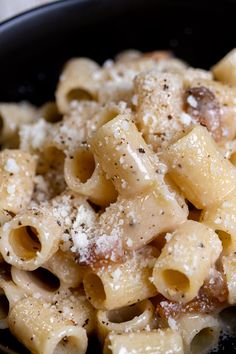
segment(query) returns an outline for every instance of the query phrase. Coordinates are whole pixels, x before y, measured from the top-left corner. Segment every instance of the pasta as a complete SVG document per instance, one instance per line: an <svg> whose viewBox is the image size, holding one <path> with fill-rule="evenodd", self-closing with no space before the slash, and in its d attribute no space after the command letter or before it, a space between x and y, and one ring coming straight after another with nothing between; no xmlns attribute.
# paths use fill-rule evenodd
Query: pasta
<svg viewBox="0 0 236 354"><path fill-rule="evenodd" d="M121 333L128 332L135 332L140 330L151 329L155 327L156 323L154 316L154 308L150 300L145 300L143 301L127 307L123 307L113 310L107 311L99 310L97 313L97 322L98 334L101 341L103 341L107 335L111 332Z"/></svg>
<svg viewBox="0 0 236 354"><path fill-rule="evenodd" d="M23 213L16 216L9 222L4 224L1 231L0 240L0 248L3 258L10 264L17 266L21 269L30 270L34 270L47 261L59 248L60 234L60 229L53 217L47 210L42 210L32 209L26 211Z"/></svg>
<svg viewBox="0 0 236 354"><path fill-rule="evenodd" d="M86 295L95 308L108 310L133 304L149 297L156 295L157 291L149 279L152 273L152 271L158 252L150 246L147 247L136 253L133 257L129 258L121 265L110 265L105 273L103 268L87 273L84 279L84 286Z"/></svg>
<svg viewBox="0 0 236 354"><path fill-rule="evenodd" d="M33 354L85 354L89 352L109 354L206 354L217 345L221 331L230 327L221 321L222 313L236 304L236 139L236 76L236 49L233 50L209 71L193 68L166 51L144 53L134 50L125 51L101 65L88 58L72 58L65 64L56 87L55 100L47 102L38 108L28 103L0 103L0 329L8 329ZM96 335L101 350L93 348L93 339Z"/></svg>
<svg viewBox="0 0 236 354"><path fill-rule="evenodd" d="M188 221L181 225L174 233L169 235L169 240L162 250L159 258L157 259L153 273L153 281L159 292L168 299L185 303L191 301L198 293L205 280L208 276L209 269L214 265L220 254L222 249L221 243L215 233L210 229L203 226L205 225L192 221Z"/></svg>
<svg viewBox="0 0 236 354"><path fill-rule="evenodd" d="M202 353L202 354L206 353L217 344L219 337L220 327L219 323L215 317L201 314L202 315L194 314L183 315L178 321L177 324L183 337L183 340L186 352L195 354Z"/></svg>
<svg viewBox="0 0 236 354"><path fill-rule="evenodd" d="M158 354L167 353L171 350L171 353L184 353L182 339L179 333L168 329L164 331L159 329L158 331L154 332L140 332L128 334L126 333L120 334L112 334L108 336L105 346L104 354L117 354L121 352L122 349L124 353L135 353L133 354L145 353L149 354L154 353Z"/></svg>
<svg viewBox="0 0 236 354"><path fill-rule="evenodd" d="M0 143L7 147L12 148L17 148L19 141L19 134L18 134L21 124L33 122L36 114L36 110L31 104L27 104L23 103L17 104L4 103L0 104L0 118L1 134Z"/></svg>
<svg viewBox="0 0 236 354"><path fill-rule="evenodd" d="M9 320L9 326L12 332L23 341L23 342L32 352L45 353L51 354L57 351L63 353L69 352L82 354L86 351L87 343L87 338L85 329L77 326L67 319L59 312L49 307L43 305L48 304L34 298L29 297L17 302L10 312L8 322Z"/></svg>
<svg viewBox="0 0 236 354"><path fill-rule="evenodd" d="M201 209L206 208L219 202L225 197L232 192L235 187L235 170L232 164L220 154L215 143L208 132L207 129L200 126L196 126L188 133L167 149L165 158L169 166L171 176L178 186L179 186L186 197L196 208Z"/></svg>
<svg viewBox="0 0 236 354"><path fill-rule="evenodd" d="M23 208L25 208L31 199L33 191L33 178L35 174L35 162L33 157L29 154L23 152L19 150L3 150L0 155L0 168L1 178L0 201L1 199L0 206L1 210L6 210L10 212L17 213ZM16 202L15 195L19 196L18 197Z"/></svg>
<svg viewBox="0 0 236 354"><path fill-rule="evenodd" d="M98 68L96 63L88 59L84 58L78 59L73 59L68 62L60 78L60 81L56 93L56 101L60 112L65 113L69 111L70 104L82 100L88 100L92 99L96 97L96 81L93 80L93 74Z"/></svg>

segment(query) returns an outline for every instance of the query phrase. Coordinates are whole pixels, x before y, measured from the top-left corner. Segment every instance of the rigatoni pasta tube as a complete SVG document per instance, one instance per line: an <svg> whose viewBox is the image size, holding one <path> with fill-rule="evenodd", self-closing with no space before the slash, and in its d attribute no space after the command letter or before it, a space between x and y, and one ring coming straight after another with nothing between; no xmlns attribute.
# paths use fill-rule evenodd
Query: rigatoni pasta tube
<svg viewBox="0 0 236 354"><path fill-rule="evenodd" d="M202 209L221 201L226 196L235 189L236 184L235 181L236 174L234 166L227 160L221 154L207 129L201 126L197 126L176 142L168 147L163 156L168 165L171 177L180 188L187 199L197 208Z"/></svg>
<svg viewBox="0 0 236 354"><path fill-rule="evenodd" d="M185 314L181 315L177 321L177 325L183 339L185 351L186 353L197 354L207 354L217 345L219 337L220 331L220 325L218 321L215 317L211 315L201 314Z"/></svg>
<svg viewBox="0 0 236 354"><path fill-rule="evenodd" d="M126 307L119 308L114 310L106 311L99 310L97 313L97 325L98 335L101 341L103 341L107 335L111 332L121 333L134 332L148 328L149 330L153 328L154 322L154 307L149 299Z"/></svg>
<svg viewBox="0 0 236 354"><path fill-rule="evenodd" d="M64 167L64 172L65 180L68 186L71 190L87 197L96 204L103 206L109 205L112 202L114 202L117 196L117 193L111 181L106 178L105 174L101 168L100 164L95 161L92 152L86 147L82 147L77 149L74 154L70 154L70 156L66 157Z"/></svg>
<svg viewBox="0 0 236 354"><path fill-rule="evenodd" d="M126 198L118 197L117 202L109 206L99 219L99 224L102 234L110 235L115 232L119 234L119 239L122 243L123 249L135 250L150 242L154 238L161 233L172 231L180 224L186 221L188 212L184 201L183 204L179 205L174 194L169 191L166 185L160 185L162 186L157 185L152 191L133 198Z"/></svg>
<svg viewBox="0 0 236 354"><path fill-rule="evenodd" d="M214 65L212 69L214 76L217 80L221 81L227 84L235 86L236 84L236 48L232 50L223 58L215 65Z"/></svg>
<svg viewBox="0 0 236 354"><path fill-rule="evenodd" d="M157 177L151 156L151 152L132 120L131 115L118 115L118 116L100 128L90 141L91 145L91 149L94 153L106 174L108 178L112 180L120 195L130 196L139 194L153 187L154 182Z"/></svg>
<svg viewBox="0 0 236 354"><path fill-rule="evenodd" d="M33 270L39 267L44 263L58 250L61 234L61 230L55 219L48 209L44 208L36 209L37 208L24 211L15 216L12 220L4 224L0 231L0 252L5 260L9 263L21 269L28 270Z"/></svg>
<svg viewBox="0 0 236 354"><path fill-rule="evenodd" d="M18 212L27 206L31 199L33 191L33 178L35 174L36 162L33 156L26 152L19 150L6 150L0 152L0 209L4 209L14 213Z"/></svg>
<svg viewBox="0 0 236 354"><path fill-rule="evenodd" d="M34 296L39 297L47 301L52 301L54 296L60 291L62 287L60 281L56 276L45 269L40 267L33 271L28 271L16 268L17 267L12 266L11 271L12 278L15 284L28 296Z"/></svg>
<svg viewBox="0 0 236 354"><path fill-rule="evenodd" d="M27 296L26 295L26 294L9 278L7 277L5 278L1 276L0 279L0 329L4 329L9 327L8 322L8 317L10 309L20 300Z"/></svg>
<svg viewBox="0 0 236 354"><path fill-rule="evenodd" d="M169 353L174 354L184 354L183 342L180 334L176 331L169 329L163 330L159 330L150 332L146 331L139 332L135 333L111 334L107 337L104 348L103 354L119 354L123 353L142 354L165 354Z"/></svg>
<svg viewBox="0 0 236 354"><path fill-rule="evenodd" d="M95 327L95 310L94 308L87 299L86 296L81 294L79 290L74 290L70 291L69 289L65 291L64 295L62 290L62 296L55 297L57 303L56 307L63 315L66 319L70 320L79 327L84 328L88 334L92 333Z"/></svg>
<svg viewBox="0 0 236 354"><path fill-rule="evenodd" d="M69 252L63 252L60 250L52 256L47 262L43 264L43 267L50 271L58 277L63 284L70 288L76 288L82 283L83 277L86 271L86 267L81 266L76 262L73 254Z"/></svg>
<svg viewBox="0 0 236 354"><path fill-rule="evenodd" d="M33 122L34 118L36 115L36 109L28 103L27 104L23 102L18 104L10 103L1 103L0 106L0 144L4 144L5 147L13 148L17 148L19 144L19 140L18 131L21 125L25 123L29 123Z"/></svg>
<svg viewBox="0 0 236 354"><path fill-rule="evenodd" d="M5 297L6 300L7 300L8 304L7 306L8 310L14 306L18 301L26 297L27 295L18 285L13 282L11 278L6 278L8 279L1 278L0 281L0 287L4 293ZM3 303L4 305L4 300ZM6 301L5 302L6 305Z"/></svg>
<svg viewBox="0 0 236 354"><path fill-rule="evenodd" d="M162 250L160 255L156 262L153 273L153 282L160 293L168 299L184 303L188 302L197 296L198 292L204 281L208 276L210 267L214 265L222 250L221 243L217 235L214 231L202 224L194 221L189 220L178 227Z"/></svg>
<svg viewBox="0 0 236 354"><path fill-rule="evenodd" d="M201 221L209 227L213 229L218 235L222 243L223 249L222 255L226 255L236 251L236 197L233 195L226 198L220 203L208 208L202 213L201 217Z"/></svg>
<svg viewBox="0 0 236 354"><path fill-rule="evenodd" d="M10 312L8 321L11 332L33 353L44 354L54 354L58 353L62 354L66 353L77 354L85 354L87 347L87 338L85 329L74 325L72 321L66 319L57 311L48 304L32 297L17 302Z"/></svg>
<svg viewBox="0 0 236 354"><path fill-rule="evenodd" d="M70 105L72 101L77 101L85 100L96 99L97 93L96 81L93 78L93 74L98 70L99 66L93 61L89 59L85 58L74 58L67 62L63 71L61 75L60 80L56 92L56 102L60 112L63 113L67 113L70 109Z"/></svg>
<svg viewBox="0 0 236 354"><path fill-rule="evenodd" d="M115 264L109 265L105 271L103 267L95 269L94 271L89 272L85 275L83 283L86 295L89 300L96 309L110 310L133 304L142 300L156 295L157 291L149 279L158 254L157 250L153 247L147 245L146 247L137 252L123 263L121 264Z"/></svg>

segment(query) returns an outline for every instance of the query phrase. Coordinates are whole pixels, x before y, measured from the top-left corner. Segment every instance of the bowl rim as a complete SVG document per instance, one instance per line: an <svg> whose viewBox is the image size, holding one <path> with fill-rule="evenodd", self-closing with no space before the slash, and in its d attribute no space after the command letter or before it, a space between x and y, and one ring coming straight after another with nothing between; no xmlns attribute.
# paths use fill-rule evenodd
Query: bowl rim
<svg viewBox="0 0 236 354"><path fill-rule="evenodd" d="M51 12L52 11L59 10L64 7L71 6L82 3L92 3L96 1L97 0L57 0L52 2L51 2L40 5L38 5L32 8L19 13L0 22L0 35L3 35L3 31L10 29L11 26L17 25L22 21L26 21L36 16L40 16L49 11Z"/></svg>

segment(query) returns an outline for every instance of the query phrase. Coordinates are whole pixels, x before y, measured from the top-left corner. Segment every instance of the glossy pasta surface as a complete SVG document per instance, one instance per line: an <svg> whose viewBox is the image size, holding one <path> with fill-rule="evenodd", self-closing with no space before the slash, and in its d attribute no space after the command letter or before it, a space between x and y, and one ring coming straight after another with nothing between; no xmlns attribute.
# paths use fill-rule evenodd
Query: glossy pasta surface
<svg viewBox="0 0 236 354"><path fill-rule="evenodd" d="M217 345L222 327L222 314L228 307L236 305L236 76L236 52L235 48L209 71L192 68L168 52L160 51L145 53L133 50L122 52L113 60L108 60L101 66L89 58L73 58L66 63L60 76L55 94L55 102L47 102L41 107L34 107L29 103L0 103L0 299L0 329L8 329L33 354L86 354L90 338L97 337L101 345L101 354L206 354Z"/></svg>

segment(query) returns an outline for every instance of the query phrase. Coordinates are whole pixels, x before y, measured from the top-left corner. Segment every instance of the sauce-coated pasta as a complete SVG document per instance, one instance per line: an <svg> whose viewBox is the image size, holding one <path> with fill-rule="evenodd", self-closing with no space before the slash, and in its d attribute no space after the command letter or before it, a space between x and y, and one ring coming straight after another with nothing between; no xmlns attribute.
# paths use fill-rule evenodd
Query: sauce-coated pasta
<svg viewBox="0 0 236 354"><path fill-rule="evenodd" d="M184 62L173 57L170 52L158 51L144 54L133 50L122 52L113 60L108 60L101 66L89 58L74 58L67 62L61 74L55 94L55 102L48 102L38 108L26 103L0 103L1 143L0 164L0 329L8 328L33 354L86 354L90 337L97 336L104 354L206 354L217 344L221 328L220 313L228 307L236 304L236 154L236 48L209 71L191 68Z"/></svg>

